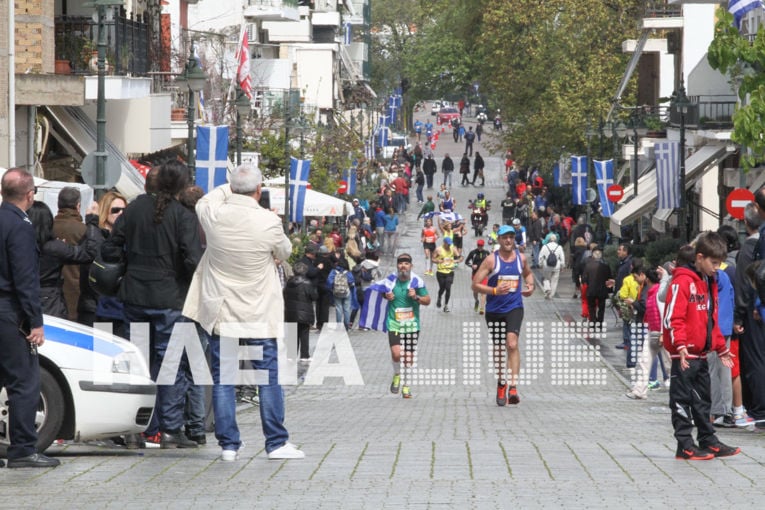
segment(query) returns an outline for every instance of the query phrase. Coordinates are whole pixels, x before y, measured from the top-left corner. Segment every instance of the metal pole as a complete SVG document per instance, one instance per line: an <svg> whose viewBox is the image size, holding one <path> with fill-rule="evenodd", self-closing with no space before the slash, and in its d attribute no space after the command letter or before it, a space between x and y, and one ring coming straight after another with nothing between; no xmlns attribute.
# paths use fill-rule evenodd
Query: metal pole
<svg viewBox="0 0 765 510"><path fill-rule="evenodd" d="M238 166L242 164L242 136L241 117L237 107L236 120L236 161Z"/></svg>
<svg viewBox="0 0 765 510"><path fill-rule="evenodd" d="M589 122L588 120L587 135L586 133L587 145L587 165L586 170L587 174L586 179L587 187L589 187L590 168L592 164L591 159L591 147L590 140L591 138ZM590 210L591 208L589 202L585 206L586 222L589 226L590 218Z"/></svg>
<svg viewBox="0 0 765 510"><path fill-rule="evenodd" d="M195 108L194 101L195 103L195 95L193 90L189 87L188 91L189 93L189 103L187 109L187 128L188 126L187 139L188 169L192 182L195 182L195 156L193 142L194 142Z"/></svg>
<svg viewBox="0 0 765 510"><path fill-rule="evenodd" d="M679 164L680 182L680 193L681 217L685 223L684 233L686 242L690 242L691 217L690 204L687 199L686 190L686 177L685 154L685 106L680 108L681 117L680 130L680 139L679 154L680 160Z"/></svg>
<svg viewBox="0 0 765 510"><path fill-rule="evenodd" d="M96 183L95 187L96 199L99 199L105 192L105 173L107 154L105 151L106 127L105 96L105 81L106 37L105 20L106 14L104 5L98 5L97 10L98 21L97 64L97 94L96 131L96 152L95 156L96 164Z"/></svg>
<svg viewBox="0 0 765 510"><path fill-rule="evenodd" d="M290 204L289 194L290 186L290 171L291 163L290 158L289 135L289 126L291 109L290 104L290 89L285 92L283 105L284 109L285 148L285 165L284 180L285 178L284 202L285 206L283 220L283 226L285 234L289 235L289 226Z"/></svg>
<svg viewBox="0 0 765 510"><path fill-rule="evenodd" d="M633 160L633 195L637 196L638 192L638 182L639 178L638 173L638 143L637 118L635 118L633 122L634 145Z"/></svg>

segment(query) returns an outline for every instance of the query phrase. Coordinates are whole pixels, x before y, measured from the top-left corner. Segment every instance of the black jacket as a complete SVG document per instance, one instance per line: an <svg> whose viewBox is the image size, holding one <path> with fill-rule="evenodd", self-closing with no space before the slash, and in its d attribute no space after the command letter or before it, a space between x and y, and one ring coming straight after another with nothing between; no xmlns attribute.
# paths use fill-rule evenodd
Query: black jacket
<svg viewBox="0 0 765 510"><path fill-rule="evenodd" d="M597 259L591 258L585 265L582 275L582 282L587 284L587 297L606 298L610 291L606 286L606 281L612 278L612 273L610 267L601 259Z"/></svg>
<svg viewBox="0 0 765 510"><path fill-rule="evenodd" d="M318 293L315 287L308 278L302 275L295 275L287 281L283 292L285 307L285 322L290 323L302 323L313 324L315 320L313 301L318 300Z"/></svg>
<svg viewBox="0 0 765 510"><path fill-rule="evenodd" d="M470 161L468 157L464 155L461 159L460 164L460 173L465 174L469 173L470 171Z"/></svg>
<svg viewBox="0 0 765 510"><path fill-rule="evenodd" d="M119 297L123 303L148 308L181 310L194 272L202 254L198 221L195 215L175 200L171 200L165 210L162 223L154 224L154 209L156 198L152 195L141 195L129 204L114 226L111 236L103 244L101 250L102 257L108 262L126 261L126 273L120 288Z"/></svg>
<svg viewBox="0 0 765 510"><path fill-rule="evenodd" d="M449 157L445 157L442 162L441 168L443 173L449 172L454 170L454 164L451 158Z"/></svg>
<svg viewBox="0 0 765 510"><path fill-rule="evenodd" d="M423 172L427 175L433 175L436 173L437 167L435 160L432 158L426 158L423 163Z"/></svg>

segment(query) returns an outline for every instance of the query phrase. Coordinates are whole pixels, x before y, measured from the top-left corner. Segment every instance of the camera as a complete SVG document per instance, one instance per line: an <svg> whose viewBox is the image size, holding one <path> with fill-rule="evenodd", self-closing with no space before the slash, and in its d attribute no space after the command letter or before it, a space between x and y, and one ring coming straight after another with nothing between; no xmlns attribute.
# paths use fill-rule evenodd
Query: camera
<svg viewBox="0 0 765 510"><path fill-rule="evenodd" d="M259 201L259 205L265 209L270 210L271 208L270 194L270 190L268 189L261 189L261 193Z"/></svg>

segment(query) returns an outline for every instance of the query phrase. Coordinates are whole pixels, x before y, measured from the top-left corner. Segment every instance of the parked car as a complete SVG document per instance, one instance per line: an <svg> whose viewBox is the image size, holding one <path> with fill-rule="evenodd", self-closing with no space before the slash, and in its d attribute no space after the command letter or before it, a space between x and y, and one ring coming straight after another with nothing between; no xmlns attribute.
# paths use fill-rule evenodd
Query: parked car
<svg viewBox="0 0 765 510"><path fill-rule="evenodd" d="M37 450L43 452L57 439L66 439L79 441L99 439L144 431L149 422L155 405L156 385L151 379L147 363L135 344L93 328L46 315L44 319L45 342L39 349L41 393L36 420L38 435ZM6 389L0 388L0 457L5 457L8 445L8 410Z"/></svg>
<svg viewBox="0 0 765 510"><path fill-rule="evenodd" d="M388 140L388 145L382 147L381 155L383 159L391 159L395 150L397 149L406 148L409 152L412 148L407 136L402 134L392 133Z"/></svg>
<svg viewBox="0 0 765 510"><path fill-rule="evenodd" d="M438 114L440 110L442 105L441 101L437 100L433 102L431 109L431 115L434 116Z"/></svg>
<svg viewBox="0 0 765 510"><path fill-rule="evenodd" d="M461 120L458 108L452 107L442 107L438 113L437 118L437 124L449 124L452 119L456 118Z"/></svg>

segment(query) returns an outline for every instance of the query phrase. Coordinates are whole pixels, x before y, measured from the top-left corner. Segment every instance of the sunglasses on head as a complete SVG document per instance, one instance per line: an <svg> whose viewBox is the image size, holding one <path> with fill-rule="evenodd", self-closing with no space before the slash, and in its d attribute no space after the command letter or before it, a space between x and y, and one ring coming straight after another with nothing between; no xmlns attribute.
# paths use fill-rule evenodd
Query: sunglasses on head
<svg viewBox="0 0 765 510"><path fill-rule="evenodd" d="M122 212L126 208L122 207L113 207L110 209L110 213L113 214L117 214Z"/></svg>

